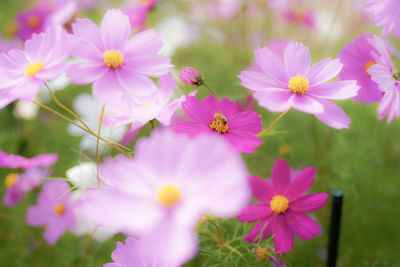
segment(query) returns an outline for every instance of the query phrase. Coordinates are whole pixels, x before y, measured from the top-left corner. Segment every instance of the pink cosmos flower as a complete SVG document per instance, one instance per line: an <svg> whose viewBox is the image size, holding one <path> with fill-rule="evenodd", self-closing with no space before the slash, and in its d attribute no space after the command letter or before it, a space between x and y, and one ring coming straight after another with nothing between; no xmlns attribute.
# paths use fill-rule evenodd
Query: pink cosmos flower
<svg viewBox="0 0 400 267"><path fill-rule="evenodd" d="M283 13L283 17L286 21L294 23L305 26L311 28L315 28L315 18L313 10L303 10L289 9Z"/></svg>
<svg viewBox="0 0 400 267"><path fill-rule="evenodd" d="M308 113L313 114L324 123L336 129L348 128L351 121L340 107L334 103L325 99L347 99L355 96L359 88L356 84L356 81L338 81L326 83L337 75L342 70L342 65L338 59L333 60L328 58L311 66L311 58L309 49L300 43L289 43L285 50L283 61L266 47L256 50L255 55L257 63L267 75L258 72L250 71L242 71L238 78L242 81L242 85L247 88L256 92L254 96L258 101L260 105L274 112L282 112L292 108Z"/></svg>
<svg viewBox="0 0 400 267"><path fill-rule="evenodd" d="M324 193L306 195L314 180L316 174L313 167L309 167L304 170L293 179L291 179L290 167L286 161L279 159L274 164L270 181L263 180L257 177L249 177L249 181L253 196L262 203L249 206L241 210L238 214L238 220L242 222L259 222L244 239L249 242L256 242L261 241L257 238L261 235L261 240L263 240L272 234L275 250L284 253L288 252L292 249L294 241L294 234L303 239L310 239L320 233L320 227L303 212L313 212L325 205L328 194Z"/></svg>
<svg viewBox="0 0 400 267"><path fill-rule="evenodd" d="M29 159L18 155L8 154L0 150L0 168L4 168L21 169L25 171L21 173L11 173L7 175L5 180L6 190L5 194L3 198L3 203L7 206L13 206L17 204L31 191L39 186L44 178L50 174L49 167L57 161L57 154L43 154Z"/></svg>
<svg viewBox="0 0 400 267"><path fill-rule="evenodd" d="M244 164L239 154L235 153L222 137L213 135L203 135L193 139L170 130L154 130L150 138L143 138L138 141L135 148L135 155L134 159L122 156L106 161L100 168L104 189L92 189L87 194L87 200L83 208L86 214L100 225L115 227L126 233L134 235L140 239L141 249L135 252L147 259L153 258L163 262L168 266L180 266L194 256L197 250L197 243L195 235L195 228L202 215L209 214L219 217L232 217L249 202L249 192L246 176L247 172Z"/></svg>
<svg viewBox="0 0 400 267"><path fill-rule="evenodd" d="M361 87L354 99L369 104L378 101L382 98L383 93L378 88L377 84L371 80L371 76L367 71L370 67L377 63L383 53L386 53L386 47L384 51L378 50L378 47L375 47L368 41L376 37L371 34L362 34L352 42L348 43L342 50L339 55L340 60L343 64L343 68L339 74L339 80L357 80L357 84Z"/></svg>
<svg viewBox="0 0 400 267"><path fill-rule="evenodd" d="M46 225L46 229L44 235L45 240L50 244L55 244L59 238L68 228L72 230L76 225L76 220L74 212L74 205L70 199L70 188L67 182L60 180L52 180L44 183L42 190L38 197L38 204L34 206L29 206L26 216L26 221L29 226L41 226Z"/></svg>
<svg viewBox="0 0 400 267"><path fill-rule="evenodd" d="M128 16L124 15L120 10L108 10L102 21L100 28L88 19L77 19L77 22L72 25L74 36L72 44L72 55L84 60L71 65L67 73L72 82L79 84L93 83L93 95L101 102L106 104L117 105L134 95L148 95L153 92L148 88L154 88L153 81L147 76L153 76L158 77L167 73L172 66L170 63L170 59L157 56L157 54L162 47L161 37L152 30L143 31L130 38L131 32L131 28Z"/></svg>
<svg viewBox="0 0 400 267"><path fill-rule="evenodd" d="M68 34L59 26L55 26L47 29L44 33L38 34L34 34L33 37L25 42L25 50L14 49L0 55L0 109L17 99L31 101L36 95L45 81L55 79L65 70L67 66L64 62L69 56Z"/></svg>
<svg viewBox="0 0 400 267"><path fill-rule="evenodd" d="M22 47L22 43L18 38L8 39L2 37L1 32L0 34L0 53L6 52L12 49L17 49L21 47Z"/></svg>
<svg viewBox="0 0 400 267"><path fill-rule="evenodd" d="M381 27L382 27L382 34L386 36L391 32L394 37L400 38L400 6L398 0L369 0L364 7L365 11L373 16L375 25Z"/></svg>
<svg viewBox="0 0 400 267"><path fill-rule="evenodd" d="M378 119L382 119L387 115L387 123L389 123L396 117L400 117L400 73L394 73L394 66L390 56L390 54L383 40L376 36L373 36L369 41L372 46L376 47L380 54L373 55L377 58L377 64L374 65L367 70L370 75L373 81L378 84L378 88L383 92L383 96L379 103L378 110Z"/></svg>
<svg viewBox="0 0 400 267"><path fill-rule="evenodd" d="M235 103L227 98L223 98L218 101L212 94L206 98L200 101L193 97L187 97L186 101L182 103L185 114L194 121L184 121L174 123L173 127L178 132L183 132L188 134L192 137L196 136L201 133L213 133L222 136L229 141L232 146L240 153L253 153L256 147L262 145L262 140L255 135L262 130L261 117L254 111L240 111Z"/></svg>
<svg viewBox="0 0 400 267"><path fill-rule="evenodd" d="M112 118L105 118L105 122L112 125L131 124L130 131L135 131L152 120L158 120L163 126L167 126L171 123L171 118L175 111L181 107L181 103L187 98L183 96L169 103L168 103L171 98L176 86L175 80L169 75L165 75L159 78L159 88L152 89L153 93L148 96L139 96L129 101L129 104L120 103L118 106L110 107L110 111L118 115Z"/></svg>
<svg viewBox="0 0 400 267"><path fill-rule="evenodd" d="M30 39L33 33L40 33L44 31L47 27L57 25L61 26L68 22L76 12L78 7L77 3L73 0L42 0L31 9L27 11L19 13L16 17L17 23L17 35L24 40Z"/></svg>

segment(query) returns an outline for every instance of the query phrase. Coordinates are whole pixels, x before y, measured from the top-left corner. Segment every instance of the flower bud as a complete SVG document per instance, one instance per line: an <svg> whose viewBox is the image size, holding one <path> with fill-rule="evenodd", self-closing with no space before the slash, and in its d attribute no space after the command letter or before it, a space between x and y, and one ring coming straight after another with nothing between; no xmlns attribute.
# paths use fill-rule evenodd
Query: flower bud
<svg viewBox="0 0 400 267"><path fill-rule="evenodd" d="M200 74L196 69L190 67L186 67L182 69L179 75L180 80L185 83L191 85L200 85L202 82L202 78Z"/></svg>

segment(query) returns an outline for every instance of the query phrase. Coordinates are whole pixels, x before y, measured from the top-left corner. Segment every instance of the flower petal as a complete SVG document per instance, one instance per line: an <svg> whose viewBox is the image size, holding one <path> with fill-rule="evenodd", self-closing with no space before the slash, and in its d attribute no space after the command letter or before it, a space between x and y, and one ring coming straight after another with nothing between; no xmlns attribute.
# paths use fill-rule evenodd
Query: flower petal
<svg viewBox="0 0 400 267"><path fill-rule="evenodd" d="M287 224L294 233L301 238L307 240L311 239L316 235L320 233L320 229L319 225L306 215L302 213L288 211L285 215L286 215L286 220Z"/></svg>
<svg viewBox="0 0 400 267"><path fill-rule="evenodd" d="M119 50L117 49L122 49L124 45L128 42L131 33L131 29L129 20L128 16L123 14L120 10L112 9L107 11L103 18L102 23L101 21L100 31L102 42L104 45L105 49L109 50L114 49Z"/></svg>
<svg viewBox="0 0 400 267"><path fill-rule="evenodd" d="M182 103L182 107L184 110L186 115L194 120L207 125L213 121L213 117L216 110L217 104L218 102L213 95L211 95L206 98L200 101L195 97L193 96L189 96L187 97L185 102Z"/></svg>
<svg viewBox="0 0 400 267"><path fill-rule="evenodd" d="M324 206L328 197L328 193L317 193L319 194L315 194L305 195L300 197L290 203L290 210L297 212L312 212L317 210Z"/></svg>
<svg viewBox="0 0 400 267"><path fill-rule="evenodd" d="M254 222L264 218L266 218L272 215L272 211L268 205L262 204L257 204L255 205L251 205L246 207L239 211L237 218L240 222Z"/></svg>
<svg viewBox="0 0 400 267"><path fill-rule="evenodd" d="M253 228L246 236L244 239L244 241L246 241L250 243L254 243L258 242L268 237L271 233L272 228L270 223L266 220L268 219L264 219L257 223ZM261 240L259 238L257 237L261 237Z"/></svg>
<svg viewBox="0 0 400 267"><path fill-rule="evenodd" d="M288 189L286 193L286 198L287 196L289 200L293 200L301 196L307 192L312 185L316 174L314 167L308 167L305 169L299 174L297 176L290 184Z"/></svg>
<svg viewBox="0 0 400 267"><path fill-rule="evenodd" d="M264 71L277 81L282 83L283 85L287 85L288 81L289 81L288 74L283 63L280 58L276 55L270 50L266 47L258 49L254 52L257 63L261 68Z"/></svg>
<svg viewBox="0 0 400 267"><path fill-rule="evenodd" d="M258 178L260 177L255 176L251 176L247 179L249 179L250 187L251 187L252 195L259 200L264 203L269 203L272 198L274 195L274 191L271 185L268 181Z"/></svg>
<svg viewBox="0 0 400 267"><path fill-rule="evenodd" d="M276 194L280 194L281 195L285 194L289 186L290 182L290 167L288 163L284 160L282 159L278 159L274 164L272 171L271 178L272 183Z"/></svg>
<svg viewBox="0 0 400 267"><path fill-rule="evenodd" d="M290 90L283 89L277 88L268 88L268 90L264 90L259 92L254 93L254 97L259 103L259 105L273 112L282 112L287 110L291 108L293 100L292 99L293 94L290 93Z"/></svg>
<svg viewBox="0 0 400 267"><path fill-rule="evenodd" d="M322 104L316 98L306 95L308 94L299 95L293 94L293 98L292 96L293 102L293 108L306 113L315 114L319 114L323 112L324 108Z"/></svg>
<svg viewBox="0 0 400 267"><path fill-rule="evenodd" d="M288 252L292 249L294 242L294 234L293 232L286 222L286 220L285 215L277 215L273 217L271 221L272 225L272 234L274 235L273 239L275 251L283 253L287 253Z"/></svg>
<svg viewBox="0 0 400 267"><path fill-rule="evenodd" d="M290 42L287 46L284 53L284 61L285 67L288 73L289 77L294 77L298 74L302 74L301 75L306 77L311 65L311 57L310 53L309 48L298 42L294 43Z"/></svg>
<svg viewBox="0 0 400 267"><path fill-rule="evenodd" d="M353 80L346 80L342 81L337 81L326 83L311 87L307 93L309 95L316 97L337 100L346 99L351 98L357 95L357 93L360 88L357 84L357 81Z"/></svg>
<svg viewBox="0 0 400 267"><path fill-rule="evenodd" d="M315 86L330 80L335 77L339 74L341 70L343 65L340 61L339 59L332 60L331 58L327 58L313 65L309 71L308 75L309 83L310 81L310 86Z"/></svg>
<svg viewBox="0 0 400 267"><path fill-rule="evenodd" d="M238 77L241 81L242 82L242 86L254 91L259 91L264 89L268 87L276 87L277 83L271 78L263 73L259 72L251 71L242 71L240 75Z"/></svg>
<svg viewBox="0 0 400 267"><path fill-rule="evenodd" d="M315 114L316 117L321 121L331 127L336 129L349 128L349 123L350 125L351 121L343 110L336 104L332 102L326 100L320 99L319 102L323 105L324 109L324 112L319 114Z"/></svg>

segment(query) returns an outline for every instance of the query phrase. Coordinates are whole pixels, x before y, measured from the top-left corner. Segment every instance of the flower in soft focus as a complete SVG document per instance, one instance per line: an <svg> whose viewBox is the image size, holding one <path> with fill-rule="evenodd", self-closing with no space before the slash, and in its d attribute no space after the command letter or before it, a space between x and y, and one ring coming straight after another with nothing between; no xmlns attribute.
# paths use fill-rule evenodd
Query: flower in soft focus
<svg viewBox="0 0 400 267"><path fill-rule="evenodd" d="M375 47L368 41L376 37L371 34L362 34L353 41L347 44L342 50L339 55L340 60L343 65L343 67L339 75L339 80L357 80L357 84L361 87L354 99L369 104L378 101L382 98L383 93L379 90L377 85L371 78L370 74L367 72L370 67L379 62L380 59L387 49L383 47L385 50L381 52L380 47Z"/></svg>
<svg viewBox="0 0 400 267"><path fill-rule="evenodd" d="M272 233L275 250L284 253L288 252L292 249L294 241L294 234L303 239L310 239L320 233L320 227L310 218L303 213L316 211L325 205L328 194L324 193L306 195L306 193L312 185L316 174L313 167L309 167L304 170L293 179L291 179L291 171L290 167L286 161L279 159L274 164L270 181L263 180L257 177L249 177L249 181L253 196L262 203L247 206L238 213L238 220L242 222L259 222L244 239L249 242L258 242L265 239Z"/></svg>
<svg viewBox="0 0 400 267"><path fill-rule="evenodd" d="M0 34L0 53L6 52L12 49L18 49L22 46L22 42L18 39L17 38L7 39L2 37L1 32Z"/></svg>
<svg viewBox="0 0 400 267"><path fill-rule="evenodd" d="M5 179L6 191L3 199L3 203L8 206L13 206L17 204L31 191L39 186L46 177L50 174L49 167L57 161L57 154L42 154L29 159L18 155L8 154L0 150L0 168L22 169L25 172L13 173L8 174Z"/></svg>
<svg viewBox="0 0 400 267"><path fill-rule="evenodd" d="M376 26L382 27L382 34L386 36L391 32L394 37L400 38L400 6L398 0L369 0L364 7L366 12L372 15L374 19L374 22Z"/></svg>
<svg viewBox="0 0 400 267"><path fill-rule="evenodd" d="M171 98L177 84L171 75L165 75L159 78L159 89L154 89L152 94L148 96L139 96L134 99L128 104L121 103L118 107L114 107L111 111L117 115L112 118L106 118L106 120L114 125L127 124L131 124L130 131L135 131L149 122L153 120L157 120L164 126L169 126L173 115L177 109L181 108L181 104L186 98L186 96L182 96L170 103L168 103Z"/></svg>
<svg viewBox="0 0 400 267"><path fill-rule="evenodd" d="M55 79L65 70L67 66L64 62L69 57L69 52L68 37L66 31L59 26L55 26L47 29L44 33L38 34L34 34L33 37L25 42L25 50L14 49L0 55L0 109L17 99L27 101L31 101L38 92L45 81Z"/></svg>
<svg viewBox="0 0 400 267"><path fill-rule="evenodd" d="M138 5L140 6L135 6L128 9L123 12L129 17L130 24L132 29L134 30L136 29L140 31L145 29L145 24L146 22L149 9L148 5Z"/></svg>
<svg viewBox="0 0 400 267"><path fill-rule="evenodd" d="M280 256L276 255L278 253L273 253L272 249L267 246L263 247L260 247L252 250L253 253L262 261L264 261L268 259L272 265L272 266L277 267L286 267L286 265L283 261Z"/></svg>
<svg viewBox="0 0 400 267"><path fill-rule="evenodd" d="M173 266L179 266L194 256L198 247L195 234L195 228L202 215L207 214L219 217L230 217L235 215L239 209L243 208L249 201L249 193L246 168L239 154L235 153L222 137L211 135L203 135L193 139L170 130L155 130L149 138L143 138L138 141L135 148L135 158L130 158L122 156L104 162L99 168L104 189L93 189L87 192L87 200L82 204L85 214L101 225L115 227L128 234L132 234L140 238L143 247L139 252L144 259L155 258Z"/></svg>
<svg viewBox="0 0 400 267"><path fill-rule="evenodd" d="M76 112L85 123L93 130L97 133L100 121L102 109L102 105L92 96L86 93L82 93L75 98L73 105ZM107 117L112 115L107 113L110 112L106 109L103 115L102 124L101 128L100 135L101 136L110 140L117 142L123 137L126 127L122 125L108 124L107 121ZM86 132L72 124L68 124L68 131L71 135L78 136L83 136L79 146L81 150L87 151L93 154L97 153L96 152L97 142L97 138L87 134ZM99 153L104 153L108 151L110 147L106 144L103 141L99 140Z"/></svg>
<svg viewBox="0 0 400 267"><path fill-rule="evenodd" d="M255 111L240 111L235 103L227 98L223 98L218 101L213 95L209 95L208 97L200 101L194 97L188 96L186 100L182 105L186 115L194 121L183 121L174 123L173 127L176 131L186 133L193 137L203 133L208 133L220 135L229 141L232 146L237 151L241 153L253 153L256 147L262 145L262 140L256 136L262 129L261 118Z"/></svg>
<svg viewBox="0 0 400 267"><path fill-rule="evenodd" d="M289 40L283 39L274 39L269 41L268 42L266 46L266 47L282 60L284 60L284 52L287 46L290 42ZM251 71L259 72L263 73L264 72L261 67L257 64L257 61L254 61L250 66L248 70Z"/></svg>
<svg viewBox="0 0 400 267"><path fill-rule="evenodd" d="M13 113L15 117L27 120L31 120L35 118L39 112L39 106L38 106L32 102L30 102L18 101L15 106L13 112Z"/></svg>
<svg viewBox="0 0 400 267"><path fill-rule="evenodd" d="M326 83L337 75L342 70L342 65L338 59L333 60L328 58L317 63L311 66L311 56L308 48L300 43L289 43L285 50L284 59L281 59L266 47L256 50L255 55L257 63L266 74L252 71L242 71L238 77L242 82L243 86L255 92L254 96L258 101L260 105L274 112L281 112L286 111L292 108L308 113L313 114L324 123L336 129L348 128L351 121L340 107L334 103L325 99L346 99L356 96L359 88L356 84L356 81L337 81Z"/></svg>
<svg viewBox="0 0 400 267"><path fill-rule="evenodd" d="M202 79L201 75L196 69L189 67L184 67L181 71L179 75L180 80L186 84L191 85L199 85L202 83Z"/></svg>
<svg viewBox="0 0 400 267"><path fill-rule="evenodd" d="M38 4L31 8L30 10L19 13L16 17L17 25L17 35L24 40L30 39L33 33L40 33L44 31L47 27L52 26L58 25L62 26L69 21L76 12L78 8L78 6L75 0L41 0Z"/></svg>
<svg viewBox="0 0 400 267"><path fill-rule="evenodd" d="M81 207L80 203L86 201L86 194L90 188L97 188L101 187L100 181L98 180L97 171L97 167L95 163L90 162L86 162L67 170L66 175L68 179L76 189L71 193L71 197L76 204L74 211L75 211L76 218L77 222L76 227L71 231L76 235L91 234L93 237L95 239L102 242L110 238L118 232L115 228L100 226L95 224L80 208Z"/></svg>
<svg viewBox="0 0 400 267"><path fill-rule="evenodd" d="M118 106L128 98L131 99L133 95L148 95L153 92L148 88L154 88L153 82L148 76L158 77L162 75L167 74L171 67L170 59L160 57L157 54L163 45L160 36L153 30L146 30L136 34L130 39L131 29L128 16L124 15L120 10L108 10L102 21L100 28L89 19L77 19L76 23L72 24L74 35L71 47L71 51L74 56L83 60L71 65L67 72L69 77L73 83L82 84L93 83L93 96L104 104Z"/></svg>
<svg viewBox="0 0 400 267"><path fill-rule="evenodd" d="M287 11L283 13L283 18L287 21L297 24L303 25L310 28L315 28L315 19L313 10L304 10L288 9Z"/></svg>
<svg viewBox="0 0 400 267"><path fill-rule="evenodd" d="M26 221L29 226L42 226L46 225L44 236L45 240L50 244L55 244L61 235L68 229L74 229L76 226L76 218L74 212L74 204L70 199L70 188L67 182L60 180L54 180L50 181L46 181L43 185L43 187L38 197L37 205L29 207L26 216Z"/></svg>
<svg viewBox="0 0 400 267"><path fill-rule="evenodd" d="M114 263L108 263L103 265L103 267L143 267L147 266L156 267L178 267L179 265L168 263L165 259L159 258L155 255L148 252L152 250L153 244L149 242L154 242L154 240L143 239L141 238L136 239L132 237L128 237L124 245L122 242L117 242L117 248L113 251L111 257ZM168 245L172 247L173 243L170 243Z"/></svg>
<svg viewBox="0 0 400 267"><path fill-rule="evenodd" d="M382 119L387 115L387 123L389 123L396 117L400 117L400 73L395 73L394 66L390 56L390 54L383 40L376 36L373 36L369 41L370 44L375 47L381 53L378 55L378 59L375 65L371 66L367 71L371 76L371 78L376 84L377 82L378 87L383 93L382 99L380 101L378 107L378 119Z"/></svg>

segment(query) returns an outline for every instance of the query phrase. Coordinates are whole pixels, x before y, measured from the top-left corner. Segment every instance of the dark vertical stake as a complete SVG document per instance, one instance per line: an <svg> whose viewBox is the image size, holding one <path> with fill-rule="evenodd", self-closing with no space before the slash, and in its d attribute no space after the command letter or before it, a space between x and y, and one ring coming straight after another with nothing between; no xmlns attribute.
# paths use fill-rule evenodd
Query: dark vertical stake
<svg viewBox="0 0 400 267"><path fill-rule="evenodd" d="M328 267L335 267L337 259L338 251L339 240L340 228L341 219L342 205L344 192L340 189L336 189L331 191L332 199L332 207L329 237L328 253L327 264Z"/></svg>

